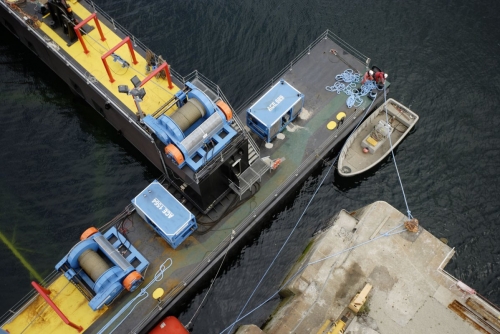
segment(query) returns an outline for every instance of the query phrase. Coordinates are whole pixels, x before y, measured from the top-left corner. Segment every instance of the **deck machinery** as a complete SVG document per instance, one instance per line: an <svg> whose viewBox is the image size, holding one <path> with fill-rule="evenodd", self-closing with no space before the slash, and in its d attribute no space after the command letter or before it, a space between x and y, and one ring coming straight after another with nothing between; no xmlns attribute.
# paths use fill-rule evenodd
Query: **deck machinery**
<svg viewBox="0 0 500 334"><path fill-rule="evenodd" d="M248 140L244 133L244 129L235 124L231 108L201 82L186 82L184 89L179 90L168 107L156 113L144 117L143 121L157 139L156 143L158 147L165 155L165 164L175 175L166 174L170 181L177 189L182 191L183 195L203 213L206 213L230 191L229 182L238 183L238 175L249 167Z"/></svg>
<svg viewBox="0 0 500 334"><path fill-rule="evenodd" d="M143 274L149 263L123 235L114 227L110 228L104 235L92 226L81 235L81 241L74 246L70 251L54 268L59 271L83 293L89 300L89 305L94 311L99 310L108 305L125 289L132 292L143 282Z"/></svg>
<svg viewBox="0 0 500 334"><path fill-rule="evenodd" d="M210 84L199 78L194 78L187 82L180 82L175 78L171 78L169 66L161 57L148 55L132 45L130 38L127 36L114 47L106 51L98 61L104 63L104 68L108 74L114 93L124 93L133 97L124 97L120 100L133 99L138 110L130 110L137 115L137 122L141 129L151 134L155 143L132 142L147 155L151 154L156 166L166 174L167 180L179 191L182 201L187 200L201 213L206 214L231 191L229 184L239 185L240 180L238 176L250 166L248 141L252 139L238 120L234 120L233 111ZM77 15L73 9L77 4L59 0L49 0L45 5L37 4L36 12L47 16L43 20L69 47L74 44L73 49L82 48L87 55L111 45L110 36L105 34L104 26L98 22L105 18L95 13L86 18ZM137 76L130 78L134 86L132 90L122 83L109 65L136 69L142 74L143 68L138 69L140 62L139 56L144 56L147 62L146 71L147 78L142 79ZM152 109L153 101L159 94L157 89L146 85L149 80L155 78L168 78L168 89L161 92L162 98L157 101L168 99L166 103L158 103L159 108ZM131 61L127 61L128 57L127 52L120 49L125 44L129 45ZM90 34L97 27L99 39L91 38ZM106 62L108 56L117 64L113 65ZM102 41L108 44L96 45ZM106 111L111 106L107 102Z"/></svg>

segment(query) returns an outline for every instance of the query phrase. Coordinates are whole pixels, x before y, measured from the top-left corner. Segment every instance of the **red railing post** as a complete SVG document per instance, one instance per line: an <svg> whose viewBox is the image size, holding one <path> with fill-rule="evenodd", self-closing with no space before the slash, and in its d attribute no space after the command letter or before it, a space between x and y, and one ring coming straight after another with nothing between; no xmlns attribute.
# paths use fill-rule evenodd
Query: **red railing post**
<svg viewBox="0 0 500 334"><path fill-rule="evenodd" d="M83 331L83 327L75 324L68 320L68 319L60 310L50 298L48 295L51 291L41 286L37 283L33 281L31 283L34 288L59 316L63 321L64 323L81 332Z"/></svg>
<svg viewBox="0 0 500 334"><path fill-rule="evenodd" d="M133 48L132 43L130 40L130 37L127 36L125 39L127 42L129 49L130 52L133 59L133 63L134 65L138 64L138 61L137 61L135 56L135 52Z"/></svg>
<svg viewBox="0 0 500 334"><path fill-rule="evenodd" d="M109 66L107 63L107 62L106 58L101 57L102 60L105 67L107 73L109 77L111 83L113 83L115 81L110 71Z"/></svg>
<svg viewBox="0 0 500 334"><path fill-rule="evenodd" d="M162 70L165 68L167 80L168 82L168 88L171 89L174 87L172 82L170 73L169 69L168 64L169 63L165 62L160 65L143 80L142 81L140 87L141 87L149 81L155 76Z"/></svg>
<svg viewBox="0 0 500 334"><path fill-rule="evenodd" d="M139 63L136 59L134 50L131 42L129 37L127 36L121 41L116 45L105 53L101 58L110 79L111 84L115 81L111 73L108 65L106 59L109 56L113 53L124 44L127 43L131 54L133 59L133 64L135 65Z"/></svg>
<svg viewBox="0 0 500 334"><path fill-rule="evenodd" d="M101 40L104 41L106 40L103 33L95 12L74 27L75 32L77 35L79 40L82 45L85 54L89 53L89 52L83 39L81 34L80 29L91 20L94 19L94 21L101 37Z"/></svg>

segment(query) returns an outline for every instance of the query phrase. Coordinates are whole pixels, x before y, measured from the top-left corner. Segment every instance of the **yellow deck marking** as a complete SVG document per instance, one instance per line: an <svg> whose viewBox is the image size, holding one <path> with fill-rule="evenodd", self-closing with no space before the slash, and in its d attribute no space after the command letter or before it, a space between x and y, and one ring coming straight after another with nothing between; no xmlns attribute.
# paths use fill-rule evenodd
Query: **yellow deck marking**
<svg viewBox="0 0 500 334"><path fill-rule="evenodd" d="M343 112L339 112L336 117L339 122L341 119L346 117L346 114Z"/></svg>
<svg viewBox="0 0 500 334"><path fill-rule="evenodd" d="M25 267L30 273L38 282L42 282L44 280L43 279L31 265L22 255L15 247L5 236L1 231L0 233L0 239L12 252Z"/></svg>
<svg viewBox="0 0 500 334"><path fill-rule="evenodd" d="M331 121L327 124L327 128L330 130L332 130L336 128L337 126L336 122L332 121Z"/></svg>
<svg viewBox="0 0 500 334"><path fill-rule="evenodd" d="M78 40L72 45L68 47L66 42L46 24L42 23L40 29L46 34L65 51L89 73L93 76L115 96L120 100L133 112L137 114L137 109L132 97L125 94L118 93L118 85L128 85L130 89L132 86L130 80L135 74L142 80L147 76L145 72L147 62L139 53L135 53L138 64L134 66L130 52L126 44L119 48L115 53L131 64L129 68L122 68L118 62L113 62L112 57L108 57L107 61L112 73L115 82L111 83L101 59L102 55L121 41L121 38L116 35L113 30L107 27L104 23L100 22L101 27L106 41L101 41L99 33L96 27L87 35L83 35L89 53L85 54L81 44ZM174 85L173 89L169 90L167 80L152 78L144 87L146 91L146 95L140 105L146 115L154 112L174 95L180 89ZM79 2L72 4L72 11L83 19L87 18L91 13L85 9ZM90 26L95 26L93 19L87 24Z"/></svg>
<svg viewBox="0 0 500 334"><path fill-rule="evenodd" d="M20 333L51 333L56 334L77 333L77 330L65 324L62 320L56 313L45 301L41 296L37 295L31 303L9 323L1 327L5 330L8 330L11 334ZM51 284L48 288L51 292L49 296L70 321L86 329L106 311L105 309L98 311L93 311L90 307L86 298L62 275L58 279Z"/></svg>

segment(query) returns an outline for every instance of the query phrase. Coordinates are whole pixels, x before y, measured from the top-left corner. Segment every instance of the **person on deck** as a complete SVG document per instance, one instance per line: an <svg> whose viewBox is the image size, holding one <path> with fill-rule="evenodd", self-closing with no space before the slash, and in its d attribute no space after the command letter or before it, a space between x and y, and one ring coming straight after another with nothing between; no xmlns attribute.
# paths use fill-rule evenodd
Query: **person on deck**
<svg viewBox="0 0 500 334"><path fill-rule="evenodd" d="M373 81L374 79L373 74L375 73L371 70L370 70L366 72L363 77L362 84L363 84L367 81Z"/></svg>
<svg viewBox="0 0 500 334"><path fill-rule="evenodd" d="M375 81L378 86L383 86L385 83L385 81L388 76L388 74L381 71L380 71L376 73L375 73L374 77Z"/></svg>

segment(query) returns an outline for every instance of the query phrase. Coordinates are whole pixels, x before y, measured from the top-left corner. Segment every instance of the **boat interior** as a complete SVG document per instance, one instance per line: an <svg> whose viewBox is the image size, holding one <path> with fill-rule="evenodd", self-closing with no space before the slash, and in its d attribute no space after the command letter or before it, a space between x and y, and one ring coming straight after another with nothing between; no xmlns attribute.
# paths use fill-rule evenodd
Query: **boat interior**
<svg viewBox="0 0 500 334"><path fill-rule="evenodd" d="M345 174L362 172L368 169L382 160L391 151L391 146L395 148L411 129L418 119L417 115L410 111L405 107L392 99L389 99L386 103L382 105L361 125L353 136L347 142L347 149L345 153L343 152L339 161L339 169ZM390 131L390 140L378 131L378 127L382 128L388 123Z"/></svg>

